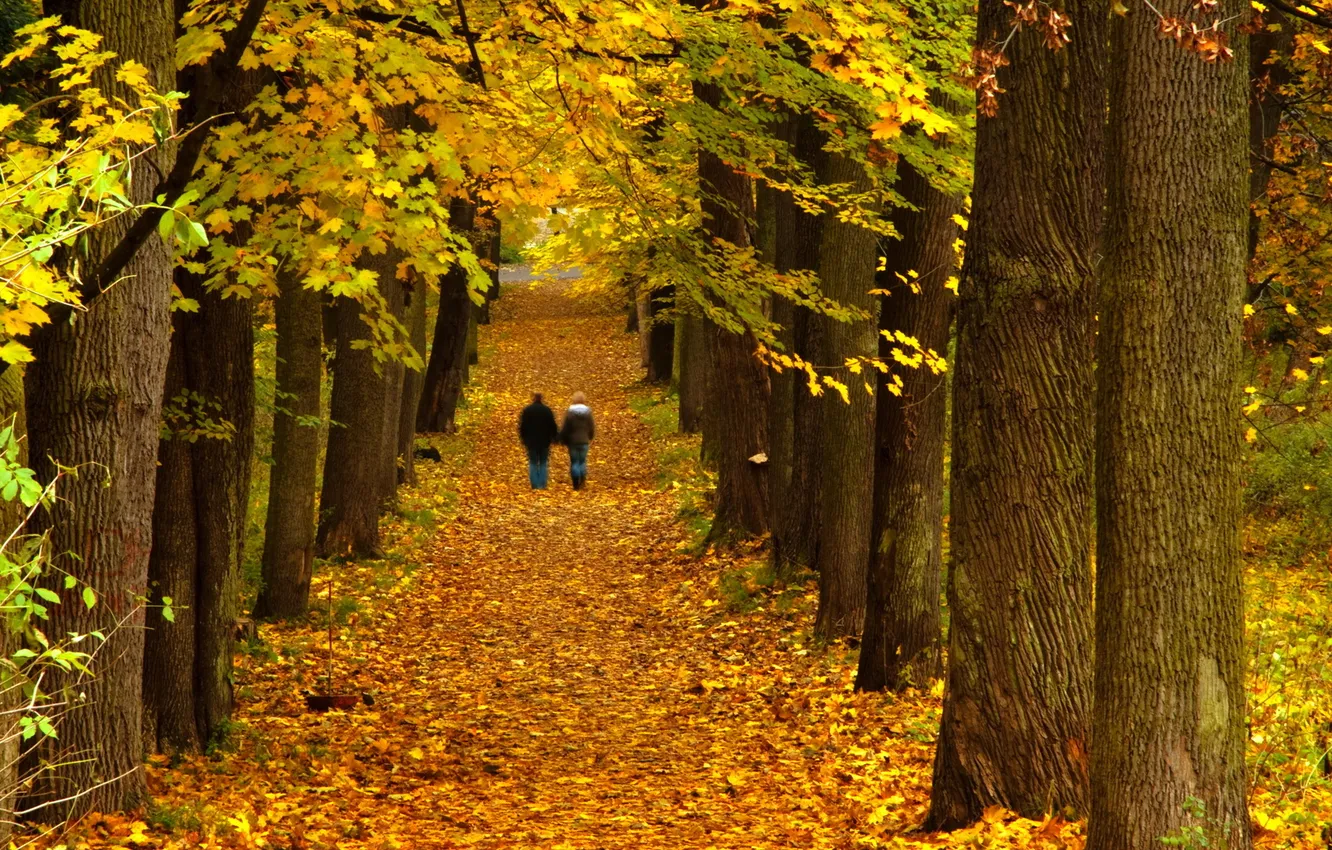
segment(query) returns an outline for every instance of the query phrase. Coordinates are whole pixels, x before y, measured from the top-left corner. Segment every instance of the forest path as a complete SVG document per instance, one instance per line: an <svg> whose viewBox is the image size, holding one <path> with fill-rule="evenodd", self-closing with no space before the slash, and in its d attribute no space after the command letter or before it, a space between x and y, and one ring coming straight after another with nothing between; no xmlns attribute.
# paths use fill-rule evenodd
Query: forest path
<svg viewBox="0 0 1332 850"><path fill-rule="evenodd" d="M640 374L636 338L623 332L623 316L601 313L561 296L561 283L509 287L495 307L495 322L482 330L485 369L479 380L489 413L476 430L475 447L460 482L459 516L443 533L443 562L428 566L421 588L444 603L409 631L433 634L439 643L421 648L417 673L443 717L446 733L429 743L458 762L412 805L424 839L486 847L574 846L591 848L753 846L755 824L735 805L725 777L750 770L755 754L733 748L728 726L699 721L700 696L688 688L716 674L716 659L689 622L663 617L661 608L681 576L675 499L655 486L658 459L647 428L627 403ZM585 391L598 421L585 491L570 489L565 450L552 450L550 490L534 493L528 486L525 456L514 435L517 412L539 390L559 416L575 390Z"/></svg>
<svg viewBox="0 0 1332 850"><path fill-rule="evenodd" d="M640 392L637 340L623 331L623 317L564 297L567 281L507 287L480 339L482 362L458 436L432 438L445 462L419 464L421 483L400 493L400 516L386 520L386 561L321 567L315 579L316 608L333 579L336 690L373 692L375 705L321 715L306 712L300 690L318 687L327 661L325 618L263 629L265 648L238 658L238 713L230 750L169 767L160 757L150 769L161 847L256 847L337 850L468 847L609 850L616 848L836 848L935 845L934 837L905 841L902 832L923 819L939 693L900 699L852 693L853 656L811 644L812 588L765 591L755 551L685 556L675 494L656 485L662 447L628 404ZM550 490L530 491L515 419L534 391L542 391L559 413L574 390L585 391L598 419L585 491L571 491L564 449L553 450ZM130 826L107 820L91 830L124 843ZM723 570L746 588L739 596L717 592Z"/></svg>

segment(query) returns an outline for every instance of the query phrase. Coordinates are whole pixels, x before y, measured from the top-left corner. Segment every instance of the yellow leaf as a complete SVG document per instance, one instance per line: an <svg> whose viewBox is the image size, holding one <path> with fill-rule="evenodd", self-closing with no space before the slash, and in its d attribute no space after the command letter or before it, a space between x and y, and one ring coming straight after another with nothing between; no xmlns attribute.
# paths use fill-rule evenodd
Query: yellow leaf
<svg viewBox="0 0 1332 850"><path fill-rule="evenodd" d="M415 760L419 761L424 759L424 753L420 747L409 750L408 753L409 757Z"/></svg>

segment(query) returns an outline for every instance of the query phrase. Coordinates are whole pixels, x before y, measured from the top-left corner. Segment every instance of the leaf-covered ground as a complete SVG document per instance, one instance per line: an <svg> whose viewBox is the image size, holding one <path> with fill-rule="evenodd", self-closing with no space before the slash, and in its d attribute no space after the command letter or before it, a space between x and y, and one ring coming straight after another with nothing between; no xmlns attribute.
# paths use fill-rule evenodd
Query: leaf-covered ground
<svg viewBox="0 0 1332 850"><path fill-rule="evenodd" d="M909 832L924 817L940 690L900 698L854 694L851 651L809 644L810 588L764 589L757 550L697 556L674 490L659 486L659 458L665 447L630 405L643 397L636 341L622 332L623 317L580 306L551 285L510 287L481 338L483 357L460 434L435 440L445 461L420 464L421 484L402 493L399 515L387 525L392 556L382 562L324 567L315 580L321 601L331 576L337 689L372 693L375 704L323 715L306 713L301 690L318 687L327 663L325 614L291 627L263 627L262 641L239 660L237 721L211 753L172 766L157 758L149 768L158 803L138 816L86 819L60 840L76 846L339 848L821 848L947 846L1082 847L1080 823L1023 821L995 809L975 828L944 837ZM550 491L530 491L514 418L533 390L545 392L557 410L574 390L585 390L599 420L587 491L570 490L561 449L554 454ZM1317 847L1328 794L1320 775L1293 791L1272 783L1259 791L1264 846Z"/></svg>

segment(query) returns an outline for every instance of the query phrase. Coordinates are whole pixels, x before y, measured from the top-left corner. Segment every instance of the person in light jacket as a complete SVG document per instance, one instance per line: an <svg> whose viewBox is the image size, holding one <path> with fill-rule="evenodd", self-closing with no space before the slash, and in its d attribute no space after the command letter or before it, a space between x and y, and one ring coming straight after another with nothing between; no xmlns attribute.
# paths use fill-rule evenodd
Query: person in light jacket
<svg viewBox="0 0 1332 850"><path fill-rule="evenodd" d="M586 403L586 398L582 392L576 392L572 397L570 406L565 414L559 435L559 441L568 447L570 461L570 473L572 485L575 490L581 490L585 484L587 473L587 462L589 446L595 435L595 424L591 409Z"/></svg>

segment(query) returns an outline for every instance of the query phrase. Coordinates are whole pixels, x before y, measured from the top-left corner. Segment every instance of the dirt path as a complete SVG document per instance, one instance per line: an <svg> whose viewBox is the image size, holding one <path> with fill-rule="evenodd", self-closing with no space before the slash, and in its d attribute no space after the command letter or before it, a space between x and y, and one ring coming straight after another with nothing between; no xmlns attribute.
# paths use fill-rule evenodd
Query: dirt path
<svg viewBox="0 0 1332 850"><path fill-rule="evenodd" d="M462 776L433 786L416 815L436 818L440 838L491 847L571 844L578 847L707 847L743 824L727 806L681 809L681 794L711 783L726 730L689 722L699 699L678 686L690 677L695 638L678 622L661 618L660 604L678 576L671 567L679 537L673 497L655 488L656 458L647 430L627 404L626 389L639 378L636 341L622 332L623 317L589 314L547 288L515 288L500 301L495 324L483 332L482 345L495 348L484 386L494 395L492 414L477 436L476 451L460 484L463 501L457 524L444 535L459 568L435 571L428 587L449 601L435 629L442 642L422 655L420 673L447 669L449 677L433 682L433 697L466 719L465 730L446 746L459 756ZM532 493L511 421L534 389L544 391L558 413L573 390L585 391L599 421L587 490L575 493L568 485L566 454L557 448L552 457L552 489Z"/></svg>

